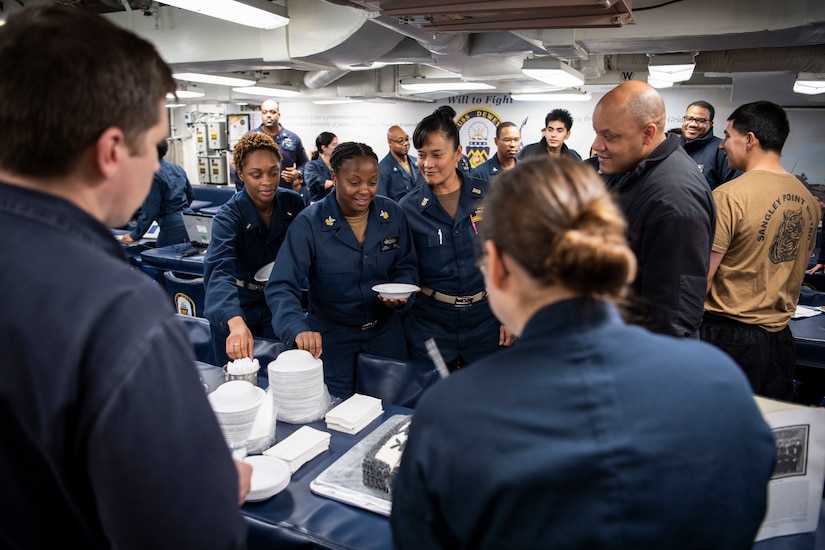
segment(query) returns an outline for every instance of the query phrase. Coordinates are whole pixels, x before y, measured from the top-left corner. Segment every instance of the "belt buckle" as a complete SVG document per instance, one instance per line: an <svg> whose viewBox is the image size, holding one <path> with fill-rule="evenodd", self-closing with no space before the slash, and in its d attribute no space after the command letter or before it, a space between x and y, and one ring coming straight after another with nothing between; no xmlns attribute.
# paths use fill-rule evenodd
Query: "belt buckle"
<svg viewBox="0 0 825 550"><path fill-rule="evenodd" d="M455 298L454 307L466 307L472 305L473 301L473 296L459 296Z"/></svg>
<svg viewBox="0 0 825 550"><path fill-rule="evenodd" d="M368 330L372 328L378 324L378 323L377 319L372 321L364 324L360 327L360 330Z"/></svg>

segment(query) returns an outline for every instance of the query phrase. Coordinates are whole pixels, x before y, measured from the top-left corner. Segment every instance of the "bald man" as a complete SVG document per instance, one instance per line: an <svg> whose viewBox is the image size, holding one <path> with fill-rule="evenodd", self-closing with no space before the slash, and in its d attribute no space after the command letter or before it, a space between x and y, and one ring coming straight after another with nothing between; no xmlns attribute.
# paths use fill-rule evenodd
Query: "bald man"
<svg viewBox="0 0 825 550"><path fill-rule="evenodd" d="M379 165L379 182L377 194L385 196L397 202L411 190L423 182L423 178L416 165L416 157L409 155L410 143L410 136L399 126L395 125L389 128L387 135L387 140L389 152L381 161Z"/></svg>
<svg viewBox="0 0 825 550"><path fill-rule="evenodd" d="M715 208L710 189L697 166L680 145L679 135L665 135L665 103L654 88L640 81L628 81L609 91L595 107L592 125L597 136L591 148L598 154L599 169L608 177L608 186L615 195L628 221L628 235L639 265L633 287L637 321L654 332L681 337L696 337L702 319L710 252L715 230Z"/></svg>

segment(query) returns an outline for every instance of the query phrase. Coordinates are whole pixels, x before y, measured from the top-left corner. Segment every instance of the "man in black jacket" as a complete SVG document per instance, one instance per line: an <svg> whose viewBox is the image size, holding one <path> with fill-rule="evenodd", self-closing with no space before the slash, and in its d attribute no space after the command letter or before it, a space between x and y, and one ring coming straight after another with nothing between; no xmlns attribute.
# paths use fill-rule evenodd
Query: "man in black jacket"
<svg viewBox="0 0 825 550"><path fill-rule="evenodd" d="M716 112L712 105L704 101L695 101L689 105L683 118L681 144L690 157L693 158L712 190L735 176L737 171L729 169L726 152L719 147L722 140L713 134L713 120Z"/></svg>
<svg viewBox="0 0 825 550"><path fill-rule="evenodd" d="M640 81L628 81L608 92L594 109L593 124L596 135L592 148L597 152L600 170L609 177L608 186L616 196L628 222L629 239L639 265L633 287L639 305L638 322L654 332L682 337L696 337L702 317L710 250L715 230L715 208L710 189L693 161L679 145L679 136L666 136L664 101L654 88Z"/></svg>

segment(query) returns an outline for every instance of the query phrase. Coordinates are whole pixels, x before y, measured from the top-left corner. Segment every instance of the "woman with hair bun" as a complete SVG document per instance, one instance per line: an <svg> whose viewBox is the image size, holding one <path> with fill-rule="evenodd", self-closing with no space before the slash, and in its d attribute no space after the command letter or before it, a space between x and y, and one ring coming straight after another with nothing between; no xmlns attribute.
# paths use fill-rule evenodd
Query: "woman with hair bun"
<svg viewBox="0 0 825 550"><path fill-rule="evenodd" d="M307 208L294 222L278 255L266 287L266 298L272 312L272 324L279 339L287 344L310 352L323 360L324 379L331 394L347 398L355 392L356 356L361 352L399 359L408 359L399 310L408 300L384 299L371 290L374 285L390 282L418 284L417 263L407 222L397 204L386 197L376 196L378 185L378 158L369 146L361 143L345 142L337 146L331 156L332 175L335 185L332 192L323 199ZM301 288L304 280L308 281L309 312L305 314L301 306Z"/></svg>
<svg viewBox="0 0 825 550"><path fill-rule="evenodd" d="M405 320L407 342L413 359L425 362L431 362L425 342L433 337L450 371L465 366L494 352L513 341L513 334L495 318L490 309L482 275L475 265L474 249L484 217L481 202L489 185L486 181L470 177L458 169L462 154L458 128L453 119L456 113L450 106L442 106L418 124L413 134L413 142L418 154L417 165L427 184L414 189L398 201L410 225L419 262L421 288Z"/></svg>
<svg viewBox="0 0 825 550"><path fill-rule="evenodd" d="M435 384L418 401L393 491L391 524L397 548L618 548L750 548L766 510L766 493L776 457L774 439L754 401L747 378L726 354L702 342L657 335L623 322L613 302L622 297L636 270L635 258L625 239L626 224L595 170L572 159L527 159L492 180L486 199L480 263L493 312L520 337L517 344Z"/></svg>
<svg viewBox="0 0 825 550"><path fill-rule="evenodd" d="M334 186L334 182L332 178L330 159L331 155L338 143L338 139L336 135L330 132L321 132L317 137L315 142L316 148L312 155L312 159L306 166L304 170L304 178L309 189L310 202L317 202L329 194Z"/></svg>

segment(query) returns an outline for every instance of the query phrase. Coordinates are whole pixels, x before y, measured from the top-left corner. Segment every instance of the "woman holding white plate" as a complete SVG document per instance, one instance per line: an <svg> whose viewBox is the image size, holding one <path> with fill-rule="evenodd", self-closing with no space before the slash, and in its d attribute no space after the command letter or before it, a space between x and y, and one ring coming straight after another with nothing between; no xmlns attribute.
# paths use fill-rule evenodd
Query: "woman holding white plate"
<svg viewBox="0 0 825 550"><path fill-rule="evenodd" d="M416 285L418 280L417 261L406 219L396 203L382 196L376 196L378 181L378 158L369 146L361 143L347 142L337 146L330 157L334 189L329 195L305 209L290 226L266 286L266 300L272 312L272 322L277 338L289 345L308 351L324 361L324 379L331 394L347 397L355 392L356 357L361 352L398 359L407 359L407 352L399 311L408 301L408 297L389 299L378 294L372 287L384 283L402 283ZM308 279L308 315L301 306L301 285Z"/></svg>

